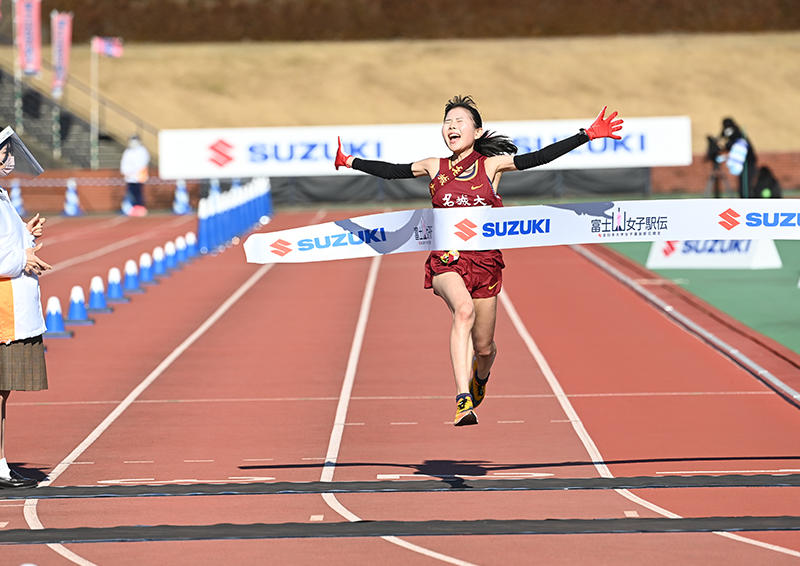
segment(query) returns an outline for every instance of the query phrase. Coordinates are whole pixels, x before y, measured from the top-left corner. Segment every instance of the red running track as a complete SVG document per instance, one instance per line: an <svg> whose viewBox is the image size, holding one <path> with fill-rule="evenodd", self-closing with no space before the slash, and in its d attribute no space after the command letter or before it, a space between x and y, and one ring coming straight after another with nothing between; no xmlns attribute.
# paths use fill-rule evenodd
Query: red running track
<svg viewBox="0 0 800 566"><path fill-rule="evenodd" d="M26 471L48 473L54 486L97 486L283 482L487 479L782 474L800 470L800 411L724 355L682 327L572 247L510 250L497 328L499 354L478 426L456 429L451 424L454 391L447 353L448 312L439 299L422 289L422 255L398 254L377 259L265 267L246 264L239 245L188 264L87 327L77 327L71 340L47 340L50 391L13 394L9 404L8 457ZM627 564L790 564L800 559L800 535L796 532L473 535L469 520L650 518L654 517L795 516L800 508L800 489L792 487L674 489L368 493L325 495L236 495L70 499L0 500L0 533L29 528L110 527L122 525L315 524L354 521L463 521L464 532L447 536L304 538L8 545L0 548L3 563L67 564L330 563L439 564ZM60 219L48 225L42 256L60 268L42 278L43 298L57 294L65 304L71 285L82 284L193 228L190 217ZM279 229L348 216L308 212L280 213L268 228ZM707 312L681 304L682 313L706 322ZM607 250L582 248L613 261Z"/></svg>

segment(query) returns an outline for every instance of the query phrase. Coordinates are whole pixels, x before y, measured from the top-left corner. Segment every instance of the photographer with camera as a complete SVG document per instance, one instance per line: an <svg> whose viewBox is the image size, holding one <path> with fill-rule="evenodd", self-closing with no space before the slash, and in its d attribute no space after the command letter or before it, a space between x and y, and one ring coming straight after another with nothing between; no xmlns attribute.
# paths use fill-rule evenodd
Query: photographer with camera
<svg viewBox="0 0 800 566"><path fill-rule="evenodd" d="M715 198L720 196L720 183L719 164L726 163L728 169L731 174L739 178L739 198L781 198L782 192L780 184L770 168L766 166L757 167L757 158L752 143L735 121L729 117L723 120L721 133L719 138L707 136L708 144L706 159L712 162L714 168L709 183L713 182Z"/></svg>
<svg viewBox="0 0 800 566"><path fill-rule="evenodd" d="M731 117L723 119L720 140L728 157L720 155L716 159L719 161L724 159L730 173L739 178L739 198L745 198L760 197L760 194L755 194L756 155L752 144L741 129Z"/></svg>

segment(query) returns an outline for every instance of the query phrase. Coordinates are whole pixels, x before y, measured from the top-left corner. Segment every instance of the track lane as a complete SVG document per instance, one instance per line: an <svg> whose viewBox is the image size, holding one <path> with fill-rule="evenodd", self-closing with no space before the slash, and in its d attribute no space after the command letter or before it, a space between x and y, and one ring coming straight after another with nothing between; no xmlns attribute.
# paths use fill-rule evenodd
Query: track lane
<svg viewBox="0 0 800 566"><path fill-rule="evenodd" d="M127 412L85 452L85 457L97 463L92 467L72 467L62 480L74 483L92 481L101 469L116 478L130 477L123 463L128 454L138 459L136 468L150 468L157 482L190 479L263 477L267 473L295 481L317 479L325 451L324 445L336 405L336 395L344 368L347 342L352 334L354 311L351 302L360 298L365 261L283 267L283 275L266 278L249 292L246 300L236 305L165 372ZM319 497L298 516L282 505L270 505L255 514L239 513L240 519L277 522L309 520L309 516L328 512ZM102 513L103 502L90 502L59 515L57 505L43 514L43 522L49 526L72 521L76 510L80 516L97 518L104 525L108 513ZM168 514L169 518L181 516L191 524L220 522L214 507L190 502L169 504L168 508L182 510ZM157 515L151 503L135 501L125 507L124 515L134 522L152 522ZM99 458L108 453L118 454L124 461L98 463ZM165 430L142 431L142 423L158 422ZM328 294L313 292L320 280L325 280ZM310 324L319 318L335 322L332 326ZM211 391L218 400L212 404L202 402ZM286 352L296 352L295 356L279 355ZM307 339L298 344L298 335Z"/></svg>
<svg viewBox="0 0 800 566"><path fill-rule="evenodd" d="M69 238L70 232L51 234L46 223L42 240L43 245L40 256L55 268L39 278L44 308L50 295L60 298L65 317L68 309L71 288L76 284L82 287L87 300L89 296L89 284L93 276L101 276L106 287L109 268L117 267L123 276L125 262L132 259L138 266L140 255L145 252L151 254L156 246L164 247L165 243L196 229L196 219L192 217L153 216L141 219L130 219L142 222L126 222L112 225L102 217L92 219L92 223L85 222L81 238ZM62 230L68 230L72 220L56 225ZM93 224L101 227L96 230L92 229Z"/></svg>
<svg viewBox="0 0 800 566"><path fill-rule="evenodd" d="M477 435L473 438L474 442L457 444L460 439L455 439L456 447L452 443L441 446L434 446L446 457L432 458L406 458L398 464L397 459L377 458L375 454L382 455L387 448L385 440L390 439L402 443L417 444L414 448L418 450L420 446L431 442L432 437L436 435L440 429L433 428L433 434L409 434L410 427L415 425L404 424L404 422L416 422L428 425L426 418L432 421L434 415L441 411L440 407L446 407L444 418L438 419L443 429L452 431L452 427L448 428L443 422L449 421L452 402L452 385L449 381L449 365L446 358L446 332L442 330L447 328L449 317L445 309L435 297L426 296L428 292L421 290L421 262L419 258L415 258L413 265L400 267L396 270L390 269L391 279L403 279L399 272L408 269L409 277L413 276L408 288L416 290L422 296L431 299L428 306L433 308L420 309L421 318L412 316L415 310L407 308L417 299L408 300L404 299L402 293L394 296L394 306L399 312L392 317L400 318L404 315L415 320L417 324L408 332L403 331L402 325L397 325L391 338L401 341L405 336L409 336L408 349L416 355L412 357L412 362L419 358L419 366L424 368L433 367L439 372L429 378L425 385L425 394L421 395L422 399L416 399L412 396L404 395L413 398L402 399L404 391L411 387L415 387L420 383L419 374L407 375L398 372L397 369L409 364L408 355L404 360L402 355L395 356L392 350L383 343L382 352L392 351L392 353L386 356L382 371L380 360L373 361L370 354L364 356L356 383L357 388L355 397L351 405L352 410L363 404L364 408L363 412L365 424L360 426L355 420L351 426L346 427L345 434L346 439L357 432L364 434L364 438L358 442L359 447L363 446L368 450L364 451L374 457L367 461L358 461L364 458L358 458L337 467L337 479L343 479L342 474L380 473L392 470L398 473L405 473L400 470L415 470L411 473L419 474L419 468L425 472L434 472L450 469L454 469L481 474L503 473L504 469L527 471L541 469L530 466L531 462L529 458L521 462L514 462L513 442L509 442L507 448L499 448L493 445L502 445L506 443L497 443L498 436L506 440L505 435L509 427L517 426L524 423L503 422L504 429L497 424L496 429L501 431L500 435L496 434L479 440ZM499 408L499 399L503 400L503 408L512 412L519 411L520 414L531 414L531 405L536 405L536 412L546 416L552 414L558 417L558 409L547 394L546 388L538 375L538 378L523 380L507 380L508 389L497 394ZM563 458L555 458L557 452L547 453L551 458L545 458L543 463L553 471L560 473L567 469L569 475L583 474L590 475L594 473L585 456L576 459L571 457L571 449L566 449ZM505 541L512 539L517 539L524 549L527 544L535 542L537 551L549 543L543 543L543 537L532 537L501 537L502 547L497 546L493 539L492 544L486 544L487 550L484 560L478 562L483 563L493 563L497 556L497 549L505 547ZM588 537L576 535L570 535L569 540L576 540L575 536L582 540L592 541L607 540L603 545L608 544L609 555L613 557L625 556L626 551L620 541L626 540L626 537L619 537L599 535ZM478 446L480 452L487 444L493 451L497 448L498 452L502 453L506 449L511 456L483 461L475 459L472 463L463 459L462 453L469 450L475 452L474 446ZM452 537L445 541L441 538L430 538L430 543L435 548L440 548L444 551L448 551L454 547L459 553L466 545L471 547L475 544L468 541L474 540L467 537ZM420 417L417 421L394 421L376 420L375 415L379 414L382 418L397 410L398 405L404 407L403 411L407 410L406 405L419 405L419 410L414 408L409 410ZM437 348L437 352L441 353L440 361L432 360L425 361L425 349L421 353L416 344L424 342L427 336L432 340L439 339L445 344L442 348ZM645 547L654 549L661 548L669 550L670 542L675 535L638 535L634 538L637 542L645 540L649 541ZM513 353L502 349L496 372L500 370L501 359L509 362L515 358L520 358L513 365L509 364L509 373L513 373L517 363L530 366L530 361L525 361L525 355L518 346L514 346ZM545 440L538 446L539 450L543 445L546 449L558 451L564 448L557 442L553 442L558 446L550 446L551 442L560 435L552 433L548 426L543 430L538 430L527 437ZM560 561L568 556L581 556L581 549L566 549L556 550L560 546L564 545L560 542L566 537L550 537L553 541L553 563L570 563ZM710 556L720 556L723 560L734 543L721 540L710 543L703 542L703 549L708 551ZM424 516L426 502L413 500L396 506L389 506L385 508L394 511L403 507L410 507L410 512L418 512ZM317 470L309 476L318 475L319 465L312 462L300 463L296 461L290 461L286 464L298 470ZM165 399L174 403L181 390L176 380L176 388L171 395L157 396L146 400L155 406ZM386 374L385 367L392 368L390 379L386 380L374 379L362 380L361 370L377 375ZM392 551L387 551L390 546L378 541L371 541L366 543L378 553L384 555L389 552L394 556ZM435 510L437 518L440 511L453 508L452 499L436 501ZM513 344L515 339L511 330L508 335L498 329L498 337L502 337L501 349L505 348L504 344ZM212 400L217 396L207 396L192 399L194 405L207 403L209 407L213 405ZM479 412L482 420L480 427L474 427L481 430L488 423L484 414L490 410L491 405L487 403ZM144 545L166 549L170 548L170 543L138 543L134 548ZM476 502L475 507L475 513L482 513L478 516L487 516L487 509L493 506L484 507ZM188 413L193 421L203 418L202 410L193 410ZM379 336L368 330L365 346L371 341L379 342ZM762 396L763 391L759 390L743 389L744 393L748 394L748 398L752 396ZM696 537L706 537L715 538L710 535L678 535L689 540L704 540ZM296 541L281 541L279 546L297 548ZM547 423L551 425L558 425L569 430L569 423L564 423L562 413L560 422ZM196 548L210 546L206 543L186 543L186 547ZM396 555L415 561L416 556L405 551ZM249 464L253 467L247 471L254 474L262 468L262 464ZM368 507L372 507L374 500L364 496L365 501L358 504ZM534 507L538 501L531 504L520 504L522 511L530 513L529 507ZM281 469L282 464L270 464L265 465L263 469ZM330 352L324 351L319 353L320 359L330 359ZM202 363L192 369L198 374L206 368ZM677 556L691 557L691 550L684 553L676 552ZM509 503L502 504L501 498L496 498L500 500L495 506L504 509ZM413 541L418 544L428 543L428 541L415 537ZM391 259L405 257L412 258L413 254L404 254L400 256L392 256ZM375 368L371 369L364 369L366 364L374 364ZM582 449L573 437L572 441L577 449ZM328 399L332 396L323 396L328 402L336 403ZM376 309L382 309L385 307L378 307L379 301L376 300ZM522 559L527 555L523 552L518 556ZM507 321L498 323L510 327ZM358 501L362 496L354 496L354 501ZM496 419L510 421L525 419ZM357 389L364 383L364 391ZM668 394L672 392L664 390L659 393ZM434 316L440 316L440 321L435 321ZM696 390L689 390L693 393L703 393ZM380 292L376 298L382 297L384 293ZM515 467L515 464L523 464L521 468ZM565 508L569 508L570 503L566 501ZM351 445L346 441L345 450ZM496 380L492 385L500 387ZM426 325L432 327L432 330L425 329ZM641 393L641 391L631 391L630 393ZM586 395L600 395L595 392ZM268 399L277 399L280 397L268 397ZM258 438L251 438L252 441L257 442ZM619 464L627 466L633 464L621 463ZM395 519L398 517L394 514L390 518ZM438 310L441 315L433 315ZM402 348L398 348L398 352L403 353ZM607 502L601 502L601 506L605 506ZM209 274L208 277L213 277L217 274ZM389 289L388 295L392 295L391 289ZM591 397L591 401L596 401L595 397ZM606 397L597 397L603 401ZM130 547L130 545L119 545L123 547ZM519 294L514 294L516 301ZM390 306L385 306L387 313ZM298 557L290 553L294 559ZM426 559L423 563L431 563ZM437 368L436 363L443 367ZM287 348L292 347L287 342ZM196 469L199 463L194 463ZM522 499L527 499L526 493ZM141 513L147 513L145 508ZM420 325L424 330L419 331ZM376 428L372 431L373 423ZM517 508L512 504L511 509ZM443 374L448 378L441 378ZM492 548L496 552L489 552ZM725 563L732 563L728 559ZM375 397L384 397L376 400ZM585 462L580 465L581 459ZM351 412L351 417L356 413ZM228 460L226 465L231 465ZM277 541L272 541L271 546ZM305 359L300 363L306 363ZM573 465L576 461L579 465ZM97 513L102 512L98 508ZM414 330L418 331L415 336ZM190 469L187 467L180 470ZM536 340L540 338L539 333ZM560 419L549 419L557 421ZM374 350L370 346L370 351ZM531 382L536 382L532 386ZM463 465L463 469L458 467ZM368 438L371 434L372 439ZM583 412L579 413L583 416ZM461 448L460 452L457 448Z"/></svg>
<svg viewBox="0 0 800 566"><path fill-rule="evenodd" d="M481 426L456 430L450 422L453 402L447 339L450 315L440 300L421 288L421 256L406 255L384 257L384 267L378 285L348 419L353 426L347 428L336 477L340 480L372 480L382 476L396 476L400 479L437 477L458 481L456 475L503 478L556 473L546 463L585 459L585 451L564 422L563 414L525 352L507 317L499 316L497 336L502 355L497 359L491 391L491 402L479 408ZM606 516L623 516L627 506L612 494L549 495L520 493L516 494L491 494L469 503L470 496L453 494L341 495L337 498L361 518L424 520L432 518L465 519L476 517L531 518L586 516L587 507L604 509ZM471 544L467 553L459 536L410 541L452 557L487 564L499 555L521 562L537 545L535 540L517 541L512 549L507 537L495 538L478 550ZM397 557L389 546L386 551L387 559ZM589 463L582 470L590 475L595 472ZM548 442L540 441L544 429ZM397 347L386 348L386 343L396 343Z"/></svg>
<svg viewBox="0 0 800 566"><path fill-rule="evenodd" d="M676 468L694 460L720 458L726 465L717 469L742 469L735 460L742 459L755 469L772 469L775 463L794 468L797 462L797 444L782 431L796 429L800 413L776 394L762 395L678 396L625 396L646 391L665 393L667 386L679 391L710 392L769 390L752 376L640 300L625 297L632 293L602 273L591 275L596 268L576 254L557 254L557 249L535 250L537 263L552 275L547 281L570 281L570 285L548 285L541 294L520 295L521 312L536 312L540 317L529 316L526 321L541 339L541 345L568 394L576 394L572 402L615 475L645 475ZM677 491L654 494L654 502L683 516ZM584 318L597 323L572 325L564 319L558 306L568 304ZM572 353L575 341L587 352L593 379L586 379L586 365ZM797 550L800 539L795 532L778 537L790 548ZM728 503L729 514L739 514L736 499L720 498ZM780 492L791 501L797 506L794 493ZM625 344L627 355L621 355L618 344ZM613 395L579 395L588 393L609 393Z"/></svg>
<svg viewBox="0 0 800 566"><path fill-rule="evenodd" d="M15 404L25 406L25 413L30 422L38 422L40 427L9 427L9 449L14 449L17 464L47 472L82 438L102 419L153 366L156 356L163 356L176 345L175 338L191 325L198 323L245 278L257 269L229 256L233 265L219 269L219 263L226 254L206 257L173 273L168 284L153 287L130 304L122 305L108 318L100 317L96 326L82 329L90 337L70 340L47 340L51 389L45 392L15 394L9 404L10 418L14 418ZM8 522L9 528L21 520L16 513ZM164 316L170 307L184 316ZM203 277L204 285L196 285L195 277ZM175 219L167 217L165 223L172 224ZM35 457L25 458L26 451Z"/></svg>

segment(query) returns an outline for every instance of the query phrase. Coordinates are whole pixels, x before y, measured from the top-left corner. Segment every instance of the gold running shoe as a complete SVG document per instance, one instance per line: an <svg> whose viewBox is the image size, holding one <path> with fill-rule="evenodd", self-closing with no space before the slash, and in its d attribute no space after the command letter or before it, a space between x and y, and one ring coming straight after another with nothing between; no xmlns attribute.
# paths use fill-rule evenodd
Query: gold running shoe
<svg viewBox="0 0 800 566"><path fill-rule="evenodd" d="M469 390L472 397L475 409L482 402L485 396L486 386L488 381L488 377L484 380L479 380L477 373L477 360L474 356L473 361L473 371L472 376L469 382Z"/></svg>
<svg viewBox="0 0 800 566"><path fill-rule="evenodd" d="M477 416L474 411L473 399L469 393L458 394L456 398L457 410L454 420L454 426L462 426L478 424Z"/></svg>

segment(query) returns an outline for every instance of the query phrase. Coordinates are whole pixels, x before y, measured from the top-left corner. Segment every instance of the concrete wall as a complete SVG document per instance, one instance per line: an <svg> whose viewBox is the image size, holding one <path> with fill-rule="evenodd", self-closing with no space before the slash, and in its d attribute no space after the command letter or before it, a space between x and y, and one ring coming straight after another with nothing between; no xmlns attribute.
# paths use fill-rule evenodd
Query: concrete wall
<svg viewBox="0 0 800 566"><path fill-rule="evenodd" d="M55 214L63 211L67 180L73 177L76 181L78 194L82 210L87 213L105 213L118 211L127 187L116 169L102 169L94 171L81 169L79 170L53 170L47 171L35 179L20 178L22 195L24 207L29 214L37 212ZM152 177L144 187L144 197L147 207L153 211L162 211L171 210L174 198L175 182ZM199 182L187 182L187 189L189 193L191 206L195 209L204 185ZM10 189L12 176L2 182L3 188Z"/></svg>

